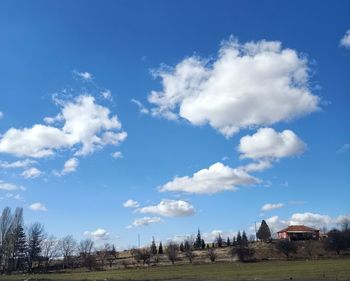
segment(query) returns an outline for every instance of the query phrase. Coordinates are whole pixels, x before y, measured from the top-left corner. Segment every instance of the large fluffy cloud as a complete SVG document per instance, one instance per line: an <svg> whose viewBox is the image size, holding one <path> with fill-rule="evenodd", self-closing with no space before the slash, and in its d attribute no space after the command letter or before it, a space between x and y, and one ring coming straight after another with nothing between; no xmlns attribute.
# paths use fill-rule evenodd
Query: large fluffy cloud
<svg viewBox="0 0 350 281"><path fill-rule="evenodd" d="M292 214L290 218L286 219L282 219L277 216L273 216L265 220L273 232L276 232L290 225L305 225L310 227L321 228L325 227L330 228L335 226L337 222L337 218L333 218L328 215L308 212L303 213L296 213Z"/></svg>
<svg viewBox="0 0 350 281"><path fill-rule="evenodd" d="M127 133L121 130L121 124L116 116L110 116L110 110L106 107L100 105L96 103L94 97L87 95L80 95L73 100L67 101L59 101L58 103L61 107L61 111L56 117L44 118L50 125L36 124L29 128L18 129L16 128L10 128L0 139L0 152L13 154L21 157L26 156L39 158L53 155L55 151L59 149L72 148L77 149L74 155L85 155L91 153L97 149L109 144L117 145L127 137ZM62 124L62 126L54 127L54 123Z"/></svg>
<svg viewBox="0 0 350 281"><path fill-rule="evenodd" d="M195 213L195 208L189 203L185 201L181 200L163 200L157 205L148 206L138 209L138 212L148 214L153 214L163 216L170 217L189 216Z"/></svg>
<svg viewBox="0 0 350 281"><path fill-rule="evenodd" d="M212 165L208 169L203 169L195 173L191 177L187 176L181 177L176 177L171 181L167 183L160 187L159 191L174 191L191 193L206 194L211 194L223 191L232 191L236 190L236 186L243 185L250 185L254 184L259 183L258 179L251 176L242 169L236 169L226 166L219 162Z"/></svg>
<svg viewBox="0 0 350 281"><path fill-rule="evenodd" d="M308 61L294 50L282 47L281 42L265 40L240 44L233 38L222 44L217 57L212 61L193 56L185 59L171 69L162 69L154 73L161 78L162 86L162 91L152 91L148 98L149 102L153 104L152 114L170 119L184 118L194 125L201 125L208 124L219 131L227 137L231 136L241 128L270 125L278 122L292 119L318 110L319 98L312 94L308 85L309 81Z"/></svg>
<svg viewBox="0 0 350 281"><path fill-rule="evenodd" d="M254 134L245 136L240 139L240 143L238 149L241 154L241 158L246 158L259 159L263 158L272 159L276 159L301 154L305 150L306 146L304 142L298 138L298 136L293 132L289 130L285 130L281 132L277 132L271 128L261 128Z"/></svg>

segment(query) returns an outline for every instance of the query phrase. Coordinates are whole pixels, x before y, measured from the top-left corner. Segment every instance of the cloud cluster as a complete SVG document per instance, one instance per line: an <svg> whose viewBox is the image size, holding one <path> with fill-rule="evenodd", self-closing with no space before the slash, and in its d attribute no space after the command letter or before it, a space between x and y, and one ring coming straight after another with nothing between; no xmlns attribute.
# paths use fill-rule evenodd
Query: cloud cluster
<svg viewBox="0 0 350 281"><path fill-rule="evenodd" d="M138 212L146 214L151 214L163 216L168 217L174 217L189 216L194 214L195 212L195 208L188 202L181 200L162 200L159 204L150 206L143 207L137 210Z"/></svg>
<svg viewBox="0 0 350 281"><path fill-rule="evenodd" d="M298 138L298 136L293 132L289 130L285 130L281 132L277 132L271 128L260 128L256 133L252 135L248 135L241 138L238 150L241 153L240 158L263 159L276 159L293 156L300 154L305 150L306 146L304 142Z"/></svg>
<svg viewBox="0 0 350 281"><path fill-rule="evenodd" d="M98 228L94 231L85 231L84 234L86 236L88 236L95 239L106 240L108 240L110 238L110 234L107 230L100 228Z"/></svg>
<svg viewBox="0 0 350 281"><path fill-rule="evenodd" d="M160 187L159 190L162 192L166 191L181 192L203 194L211 194L224 191L236 191L236 186L245 185L251 185L256 184L260 182L257 178L253 177L245 172L243 169L235 169L225 165L219 162L218 162L208 167L210 168L200 170L191 176L177 177Z"/></svg>
<svg viewBox="0 0 350 281"><path fill-rule="evenodd" d="M36 163L36 161L31 159L23 159L25 160L20 160L13 162L0 161L0 167L6 169L13 169L22 168L26 168Z"/></svg>
<svg viewBox="0 0 350 281"><path fill-rule="evenodd" d="M212 61L193 56L185 59L179 63L172 69L161 69L154 74L162 80L162 91L152 91L148 98L149 102L154 105L150 112L155 116L161 116L171 120L181 118L185 119L194 125L201 125L208 124L227 137L231 136L242 128L271 125L281 121L287 121L310 113L318 110L319 98L310 91L308 84L310 79L307 59L303 57L294 50L282 48L281 42L265 40L241 44L233 38L222 44L217 57Z"/></svg>
<svg viewBox="0 0 350 281"><path fill-rule="evenodd" d="M305 225L311 227L317 228L328 227L334 227L337 222L336 218L333 218L328 215L321 214L308 212L303 213L296 213L292 214L290 218L286 219L282 219L278 216L273 216L265 220L272 231L272 232L276 232L290 225Z"/></svg>
<svg viewBox="0 0 350 281"><path fill-rule="evenodd" d="M142 217L144 218L139 218L135 219L131 225L127 226L127 228L131 228L135 227L146 226L150 224L162 222L161 218L159 217Z"/></svg>
<svg viewBox="0 0 350 281"><path fill-rule="evenodd" d="M121 124L116 116L110 116L110 110L103 106L96 104L94 97L89 95L81 95L70 101L58 101L61 107L61 111L56 117L46 118L50 123L57 122L62 123L62 127L54 127L50 125L36 124L29 128L17 129L12 127L0 137L0 152L5 153L9 153L21 157L31 157L38 158L50 156L60 149L75 149L75 156L86 155L93 152L97 149L109 144L116 145L125 140L127 133L121 130Z"/></svg>
<svg viewBox="0 0 350 281"><path fill-rule="evenodd" d="M350 48L350 29L348 30L347 30L345 34L341 40L340 43L340 45L346 48Z"/></svg>

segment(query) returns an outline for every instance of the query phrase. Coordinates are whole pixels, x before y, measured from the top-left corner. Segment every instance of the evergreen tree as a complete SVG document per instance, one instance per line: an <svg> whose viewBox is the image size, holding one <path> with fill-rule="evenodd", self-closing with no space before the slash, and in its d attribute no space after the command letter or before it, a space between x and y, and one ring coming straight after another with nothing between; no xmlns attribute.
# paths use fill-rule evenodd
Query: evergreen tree
<svg viewBox="0 0 350 281"><path fill-rule="evenodd" d="M237 237L233 236L232 241L232 245L235 246L236 244L236 238Z"/></svg>
<svg viewBox="0 0 350 281"><path fill-rule="evenodd" d="M159 243L158 254L160 254L160 255L164 253L163 250L162 242Z"/></svg>
<svg viewBox="0 0 350 281"><path fill-rule="evenodd" d="M257 233L256 234L258 239L262 241L267 241L271 239L271 232L268 225L267 224L265 220L262 220L261 224Z"/></svg>
<svg viewBox="0 0 350 281"><path fill-rule="evenodd" d="M220 233L216 239L216 242L218 247L221 248L223 244L223 241L221 236Z"/></svg>
<svg viewBox="0 0 350 281"><path fill-rule="evenodd" d="M13 243L14 241L13 248L14 268L14 270L25 267L24 266L25 259L27 248L27 240L25 232L23 227L20 223L13 232Z"/></svg>
<svg viewBox="0 0 350 281"><path fill-rule="evenodd" d="M181 252L185 252L183 251L185 250L183 242L181 242L179 248Z"/></svg>
<svg viewBox="0 0 350 281"><path fill-rule="evenodd" d="M195 244L196 245L194 245L196 249L202 248L201 247L201 239L202 241L201 236L201 234L199 228L198 231L196 239Z"/></svg>
<svg viewBox="0 0 350 281"><path fill-rule="evenodd" d="M152 243L150 249L151 255L153 256L157 254L157 249L155 241L153 236L153 238Z"/></svg>
<svg viewBox="0 0 350 281"><path fill-rule="evenodd" d="M206 244L205 243L204 239L202 239L201 242L201 249L205 249Z"/></svg>
<svg viewBox="0 0 350 281"><path fill-rule="evenodd" d="M187 251L192 248L192 246L190 242L188 241L190 240L186 240L184 246L183 245L184 251ZM181 244L180 246L180 251L181 249Z"/></svg>
<svg viewBox="0 0 350 281"><path fill-rule="evenodd" d="M246 234L244 230L242 234L242 239L241 243L244 245L248 245L248 239Z"/></svg>
<svg viewBox="0 0 350 281"><path fill-rule="evenodd" d="M230 238L228 236L227 238L227 243L226 241L227 246L230 246L231 244Z"/></svg>
<svg viewBox="0 0 350 281"><path fill-rule="evenodd" d="M240 245L242 241L242 238L240 230L237 235L236 242L236 244Z"/></svg>

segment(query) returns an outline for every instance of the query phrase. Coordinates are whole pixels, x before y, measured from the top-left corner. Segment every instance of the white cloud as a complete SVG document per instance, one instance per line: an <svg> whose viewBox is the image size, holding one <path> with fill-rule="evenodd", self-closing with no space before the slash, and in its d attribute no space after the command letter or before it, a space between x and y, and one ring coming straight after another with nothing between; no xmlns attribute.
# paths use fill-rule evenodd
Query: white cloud
<svg viewBox="0 0 350 281"><path fill-rule="evenodd" d="M300 154L305 150L306 146L304 142L299 139L297 135L293 132L289 130L285 130L281 132L277 132L271 128L261 128L254 134L245 136L240 139L240 143L238 149L241 154L240 156L241 158L264 159L275 159L292 156Z"/></svg>
<svg viewBox="0 0 350 281"><path fill-rule="evenodd" d="M331 217L328 215L319 214L315 213L306 212L304 213L295 213L288 219L282 219L277 216L273 216L267 219L266 218L266 222L269 226L272 232L276 232L290 225L305 225L311 227L317 228L321 228L325 226L331 228L329 227L334 227L335 222L336 224L336 219Z"/></svg>
<svg viewBox="0 0 350 281"><path fill-rule="evenodd" d="M39 176L43 174L43 172L38 169L34 167L33 167L25 169L22 173L21 176L28 179L33 178L39 177Z"/></svg>
<svg viewBox="0 0 350 281"><path fill-rule="evenodd" d="M291 225L305 225L313 227L322 227L329 224L333 222L332 218L330 216L326 215L317 214L308 212L304 213L296 213L292 215L289 221Z"/></svg>
<svg viewBox="0 0 350 281"><path fill-rule="evenodd" d="M255 184L261 181L253 177L248 174L242 169L236 169L226 166L219 162L212 165L207 169L203 169L195 173L191 177L187 176L181 177L176 177L171 181L165 184L158 189L162 192L167 191L178 191L190 193L207 194L211 194L224 191L234 191L237 189L236 186L243 185L250 185Z"/></svg>
<svg viewBox="0 0 350 281"><path fill-rule="evenodd" d="M128 208L138 208L140 206L138 202L139 201L137 201L131 199L127 200L127 201L123 203L123 207Z"/></svg>
<svg viewBox="0 0 350 281"><path fill-rule="evenodd" d="M94 231L86 231L85 230L84 235L89 236L95 239L108 240L110 238L110 234L107 230L100 228L98 228Z"/></svg>
<svg viewBox="0 0 350 281"><path fill-rule="evenodd" d="M22 186L19 186L15 184L11 183L4 182L3 180L0 180L0 190L10 191L19 190L23 190L26 189Z"/></svg>
<svg viewBox="0 0 350 281"><path fill-rule="evenodd" d="M4 114L4 113L0 111L0 119L3 118Z"/></svg>
<svg viewBox="0 0 350 281"><path fill-rule="evenodd" d="M101 94L104 99L111 101L113 100L112 92L108 89L106 89L102 91Z"/></svg>
<svg viewBox="0 0 350 281"><path fill-rule="evenodd" d="M90 81L93 80L93 75L91 73L87 72L80 72L76 70L74 70L73 73L74 75L82 80L86 81Z"/></svg>
<svg viewBox="0 0 350 281"><path fill-rule="evenodd" d="M113 153L112 152L111 156L116 159L124 158L123 157L123 156L122 152L118 151L117 151Z"/></svg>
<svg viewBox="0 0 350 281"><path fill-rule="evenodd" d="M127 227L128 228L144 226L146 226L153 223L158 223L162 221L160 217L145 217L141 218L138 218L134 220L132 224Z"/></svg>
<svg viewBox="0 0 350 281"><path fill-rule="evenodd" d="M73 158L68 159L64 164L64 166L61 172L56 175L65 175L72 172L76 171L77 168L79 164L79 160L78 159L73 157Z"/></svg>
<svg viewBox="0 0 350 281"><path fill-rule="evenodd" d="M347 152L350 148L350 144L346 143L348 144L344 144L341 148L337 150L337 154L341 154Z"/></svg>
<svg viewBox="0 0 350 281"><path fill-rule="evenodd" d="M267 169L271 167L272 165L270 161L266 160L261 160L261 161L250 163L244 166L241 166L240 168L247 172L253 172L262 171Z"/></svg>
<svg viewBox="0 0 350 281"><path fill-rule="evenodd" d="M38 202L36 203L34 203L29 206L30 209L34 211L47 211L47 209L42 203Z"/></svg>
<svg viewBox="0 0 350 281"><path fill-rule="evenodd" d="M279 41L260 41L241 44L232 38L222 43L217 58L213 60L203 59L195 56L186 58L171 69L161 69L155 72L155 76L160 77L163 87L161 91L152 91L148 98L149 102L156 106L152 108L152 115L164 117L171 120L182 118L187 120L192 124L197 126L208 124L227 137L231 136L242 128L271 125L281 121L286 121L317 111L320 99L311 93L309 86L309 69L307 59L292 49L283 49Z"/></svg>
<svg viewBox="0 0 350 281"><path fill-rule="evenodd" d="M62 107L60 112L54 119L64 123L61 128L45 125L37 124L30 128L25 128L21 129L11 128L3 134L0 140L0 152L13 154L21 157L26 156L39 158L53 155L55 150L62 149L78 148L74 155L86 155L109 144L116 145L125 140L127 136L126 132L121 131L121 124L116 116L110 117L110 110L103 106L96 104L94 97L87 95L81 95L70 101L65 101L55 100Z"/></svg>
<svg viewBox="0 0 350 281"><path fill-rule="evenodd" d="M138 106L140 113L145 114L149 114L149 109L146 108L140 101L135 99L131 99L131 103L132 102Z"/></svg>
<svg viewBox="0 0 350 281"><path fill-rule="evenodd" d="M341 40L340 43L340 45L346 48L350 48L350 29L348 30L347 30L345 34Z"/></svg>
<svg viewBox="0 0 350 281"><path fill-rule="evenodd" d="M276 204L270 203L266 203L268 204L263 205L261 209L263 211L269 211L282 208L284 207L284 204L282 203L274 203Z"/></svg>
<svg viewBox="0 0 350 281"><path fill-rule="evenodd" d="M13 162L10 163L5 161L0 161L0 167L5 169L16 168L26 168L31 165L37 163L36 161L29 159L23 159L25 160L20 160Z"/></svg>
<svg viewBox="0 0 350 281"><path fill-rule="evenodd" d="M170 217L189 216L194 214L195 212L195 208L189 203L185 201L181 200L163 200L157 205L148 206L138 209L137 211L141 213L149 214L153 214L163 216Z"/></svg>

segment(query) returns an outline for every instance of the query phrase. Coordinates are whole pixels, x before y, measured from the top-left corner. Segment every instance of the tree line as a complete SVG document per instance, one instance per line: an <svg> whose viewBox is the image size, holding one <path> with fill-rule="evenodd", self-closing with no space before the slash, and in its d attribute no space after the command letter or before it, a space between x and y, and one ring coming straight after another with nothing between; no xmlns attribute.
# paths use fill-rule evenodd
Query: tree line
<svg viewBox="0 0 350 281"><path fill-rule="evenodd" d="M71 234L59 239L47 233L41 223L34 223L26 227L23 218L23 208L16 208L13 213L9 207L5 207L1 213L0 222L0 273L7 274L14 272L40 272L55 271L70 268L84 267L90 270L103 268L107 266L111 268L117 261L126 268L129 264L127 259L121 257L113 244L106 244L97 248L92 239L83 239L78 243ZM242 262L254 261L256 252L255 243L255 236L248 237L245 231L238 231L236 236L224 238L219 233L212 243L206 243L199 229L195 238L190 236L179 243L172 241L163 246L162 241L157 245L154 238L148 247L130 249L130 254L137 264L149 265L151 262L155 264L166 258L173 264L178 260L180 255L191 263L199 256L205 256L212 262L217 261L218 249L228 247L227 255ZM325 250L334 252L338 255L342 252L350 249L350 235L349 220L344 220L340 229L333 229L327 233L327 237L322 243ZM256 238L263 243L272 243L279 253L284 254L287 258L298 252L298 243L285 239L272 241L271 232L267 223L263 220L256 234ZM305 248L311 255L312 249L312 242L305 244Z"/></svg>

